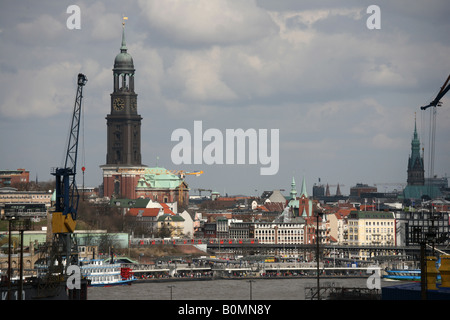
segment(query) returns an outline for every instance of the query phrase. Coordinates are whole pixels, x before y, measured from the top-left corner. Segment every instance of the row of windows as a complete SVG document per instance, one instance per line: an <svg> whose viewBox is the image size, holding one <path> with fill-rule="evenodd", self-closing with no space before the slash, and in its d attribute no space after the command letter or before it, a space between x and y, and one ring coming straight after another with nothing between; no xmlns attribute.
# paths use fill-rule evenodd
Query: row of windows
<svg viewBox="0 0 450 320"><path fill-rule="evenodd" d="M52 196L50 194L47 194L43 195L10 195L0 196L0 199L30 199L28 198L37 199L48 199Z"/></svg>
<svg viewBox="0 0 450 320"><path fill-rule="evenodd" d="M304 239L303 236L296 236L290 237L279 237L276 239L280 242L281 241L294 242L298 241L303 242ZM271 236L262 236L260 237L255 237L260 241L274 241L275 239L275 237Z"/></svg>
<svg viewBox="0 0 450 320"><path fill-rule="evenodd" d="M273 224L257 223L259 224L255 224L255 228L261 229L265 228L272 229L276 227L277 226ZM284 223L281 225L277 227L280 228L286 228L284 229L291 228L297 228L302 224Z"/></svg>
<svg viewBox="0 0 450 320"><path fill-rule="evenodd" d="M365 221L365 225L368 226L392 226L394 225L394 221ZM359 225L359 221L353 221L349 220L348 223L348 225L356 226Z"/></svg>
<svg viewBox="0 0 450 320"><path fill-rule="evenodd" d="M381 241L392 240L393 238L393 236L391 235L366 235L366 240L376 240ZM358 241L358 235L349 235L349 238L347 238L351 241Z"/></svg>
<svg viewBox="0 0 450 320"><path fill-rule="evenodd" d="M394 228L366 228L365 231L367 233L392 233L394 232ZM349 233L358 233L358 228L356 227L350 227L349 229Z"/></svg>
<svg viewBox="0 0 450 320"><path fill-rule="evenodd" d="M429 221L431 220L426 221L422 220L417 220L419 221L412 220L411 222L410 220L410 225L413 226L446 226L447 224L446 222L442 220L436 221Z"/></svg>
<svg viewBox="0 0 450 320"><path fill-rule="evenodd" d="M377 222L373 221L374 222L370 221L366 221L365 225L368 226L373 226L371 225L376 226L374 225L379 226L393 226L394 224L394 222L392 221L375 221Z"/></svg>
<svg viewBox="0 0 450 320"><path fill-rule="evenodd" d="M41 209L25 209L27 210L21 209L9 209L4 211L8 212L11 213L11 212L22 213L26 212L27 213L39 213L46 212L44 209L44 211Z"/></svg>
<svg viewBox="0 0 450 320"><path fill-rule="evenodd" d="M366 233L381 233L379 232L384 233L393 233L394 231L394 229L392 228L366 228Z"/></svg>
<svg viewBox="0 0 450 320"><path fill-rule="evenodd" d="M278 230L278 234L303 234L303 229L295 229L293 230ZM268 229L270 230L255 230L255 234L265 234L269 233L272 234L276 231L272 229Z"/></svg>
<svg viewBox="0 0 450 320"><path fill-rule="evenodd" d="M366 240L383 240L381 241L391 240L393 239L392 235L366 235Z"/></svg>

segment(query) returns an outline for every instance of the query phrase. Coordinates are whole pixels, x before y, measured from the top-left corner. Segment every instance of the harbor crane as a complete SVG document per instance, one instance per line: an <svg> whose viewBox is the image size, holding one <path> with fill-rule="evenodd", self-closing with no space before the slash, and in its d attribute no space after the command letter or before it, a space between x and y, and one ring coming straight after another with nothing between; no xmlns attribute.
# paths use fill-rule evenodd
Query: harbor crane
<svg viewBox="0 0 450 320"><path fill-rule="evenodd" d="M421 110L425 110L431 107L434 107L430 115L430 125L429 142L430 146L429 151L429 170L428 170L430 178L434 178L434 165L435 145L436 123L436 107L440 107L442 105L441 101L440 101L449 90L450 88L450 84L448 84L450 80L450 74L447 79L437 95L434 100L427 105L420 107Z"/></svg>
<svg viewBox="0 0 450 320"><path fill-rule="evenodd" d="M77 80L77 90L72 117L64 166L60 168L53 168L51 174L55 176L56 180L55 189L55 210L52 214L52 226L54 253L60 263L63 256L66 256L66 267L70 264L76 264L77 261L76 246L71 236L73 234L76 225L79 196L75 180L76 172L81 113L82 100L83 96L83 88L87 81L87 77L79 72Z"/></svg>
<svg viewBox="0 0 450 320"><path fill-rule="evenodd" d="M428 104L429 105L423 106L422 105L421 110L425 110L430 107L442 106L440 101L449 90L450 88L450 84L447 83L450 81L450 75L449 75L443 86L442 85L441 89L433 101Z"/></svg>
<svg viewBox="0 0 450 320"><path fill-rule="evenodd" d="M77 162L78 146L81 110L82 92L87 80L86 76L80 73L78 76L78 85L74 108L72 118L68 144L66 154L64 167L54 169L52 173L56 178L56 187L55 192L56 196L55 203L55 210L52 221L53 233L60 233L73 232L75 229L79 196L75 180Z"/></svg>

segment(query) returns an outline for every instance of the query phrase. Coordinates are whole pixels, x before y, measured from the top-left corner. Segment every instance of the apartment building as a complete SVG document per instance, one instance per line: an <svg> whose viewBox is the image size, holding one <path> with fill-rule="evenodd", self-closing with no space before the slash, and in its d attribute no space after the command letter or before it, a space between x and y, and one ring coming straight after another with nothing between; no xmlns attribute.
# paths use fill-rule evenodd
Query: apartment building
<svg viewBox="0 0 450 320"><path fill-rule="evenodd" d="M350 213L348 217L348 223L347 244L352 245L376 245L380 246L393 245L395 244L395 220L394 213L390 212L374 211L356 211Z"/></svg>
<svg viewBox="0 0 450 320"><path fill-rule="evenodd" d="M50 206L51 203L52 193L43 191L18 191L17 189L9 187L0 188L0 204L9 203L42 203L46 205Z"/></svg>
<svg viewBox="0 0 450 320"><path fill-rule="evenodd" d="M254 236L260 243L271 244L304 244L304 231L305 223L266 223L262 222L253 224L254 230Z"/></svg>
<svg viewBox="0 0 450 320"><path fill-rule="evenodd" d="M10 187L15 185L21 183L27 184L29 181L29 172L22 168L20 168L16 170L0 170L0 187Z"/></svg>
<svg viewBox="0 0 450 320"><path fill-rule="evenodd" d="M357 246L393 246L396 242L396 237L395 218L394 213L381 211L356 211L350 213L348 217L346 244ZM371 251L363 249L360 249L357 258L364 260L370 258Z"/></svg>

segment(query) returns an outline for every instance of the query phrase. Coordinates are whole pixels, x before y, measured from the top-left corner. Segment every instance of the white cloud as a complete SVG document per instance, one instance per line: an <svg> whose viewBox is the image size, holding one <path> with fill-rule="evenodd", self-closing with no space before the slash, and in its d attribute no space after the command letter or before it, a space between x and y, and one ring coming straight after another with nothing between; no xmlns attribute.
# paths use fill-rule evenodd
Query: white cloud
<svg viewBox="0 0 450 320"><path fill-rule="evenodd" d="M105 41L118 39L122 20L121 14L116 12L114 13L108 12L108 11L104 3L96 1L90 6L82 6L81 9L83 22L82 23L86 22L91 24L90 31L91 39Z"/></svg>
<svg viewBox="0 0 450 320"><path fill-rule="evenodd" d="M172 89L177 88L181 93L182 98L186 99L203 101L207 100L212 101L220 101L233 99L237 97L232 90L222 81L221 77L223 65L222 67L221 50L217 47L200 52L182 52L176 58L172 66L167 70L168 80L171 85L175 85Z"/></svg>
<svg viewBox="0 0 450 320"><path fill-rule="evenodd" d="M375 147L379 149L395 149L399 148L404 147L405 143L408 140L399 138L395 139L386 135L387 134L379 133L373 137L372 142L374 146Z"/></svg>
<svg viewBox="0 0 450 320"><path fill-rule="evenodd" d="M27 70L19 70L17 73L11 74L7 77L0 77L0 84L4 97L0 104L0 111L3 117L46 117L54 115L62 110L66 111L72 109L76 87L76 75L81 66L67 62L62 62L49 65L37 69Z"/></svg>
<svg viewBox="0 0 450 320"><path fill-rule="evenodd" d="M274 31L274 25L266 12L257 7L254 1L216 0L217 1L204 0L190 1L176 0L154 1L139 0L138 3L149 23L172 41L179 44L228 44L246 41L252 41Z"/></svg>
<svg viewBox="0 0 450 320"><path fill-rule="evenodd" d="M43 44L50 44L54 45L59 42L54 42L61 37L67 29L66 27L65 20L57 20L54 16L47 14L44 14L37 16L35 20L27 22L19 22L16 26L16 33L15 38L27 45L39 46Z"/></svg>

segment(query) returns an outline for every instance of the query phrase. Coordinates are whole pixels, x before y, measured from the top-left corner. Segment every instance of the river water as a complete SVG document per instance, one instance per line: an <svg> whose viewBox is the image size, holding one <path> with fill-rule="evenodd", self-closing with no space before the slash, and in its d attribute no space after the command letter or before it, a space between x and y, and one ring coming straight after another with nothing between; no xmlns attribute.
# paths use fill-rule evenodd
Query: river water
<svg viewBox="0 0 450 320"><path fill-rule="evenodd" d="M250 283L244 279L238 280L217 280L195 281L156 282L134 283L130 285L107 287L88 287L88 300L172 300L215 300L250 300L250 293L253 300L305 300L305 287L316 287L318 281L312 278L304 279L294 278L292 279L257 279ZM337 287L350 287L367 288L367 278L328 279L320 279L320 287L333 285ZM398 284L398 282L387 281L381 280L381 287Z"/></svg>

